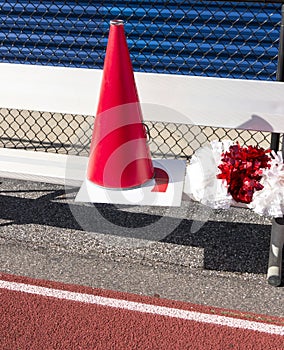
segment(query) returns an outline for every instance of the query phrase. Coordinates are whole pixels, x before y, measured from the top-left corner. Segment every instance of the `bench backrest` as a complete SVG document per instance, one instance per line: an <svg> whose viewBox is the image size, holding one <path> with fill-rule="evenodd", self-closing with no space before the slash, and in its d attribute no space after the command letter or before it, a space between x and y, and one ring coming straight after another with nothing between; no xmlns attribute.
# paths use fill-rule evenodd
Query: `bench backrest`
<svg viewBox="0 0 284 350"><path fill-rule="evenodd" d="M161 122L168 122L231 128L246 129L275 132L284 132L284 83L276 82L185 76L143 73L135 73L136 81L144 117L145 120ZM14 64L8 64L2 63L0 67L1 82L0 87L0 107L53 112L89 115L95 115L97 105L102 74L102 70Z"/></svg>

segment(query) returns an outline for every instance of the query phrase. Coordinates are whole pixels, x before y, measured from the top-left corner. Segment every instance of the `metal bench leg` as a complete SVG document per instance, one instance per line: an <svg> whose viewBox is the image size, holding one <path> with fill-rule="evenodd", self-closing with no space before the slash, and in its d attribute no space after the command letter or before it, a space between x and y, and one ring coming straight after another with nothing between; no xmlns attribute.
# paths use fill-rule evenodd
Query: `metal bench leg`
<svg viewBox="0 0 284 350"><path fill-rule="evenodd" d="M281 274L282 262L282 253L284 241L284 218L277 218L272 221L271 237L270 248L268 268L267 279L268 279L268 283L274 286L278 286L281 284L282 272Z"/></svg>
<svg viewBox="0 0 284 350"><path fill-rule="evenodd" d="M268 271L267 275L268 283L274 286L279 286L281 283L282 274L281 276L282 262L282 254L284 239L284 218L277 218L272 220L271 240L269 258ZM284 4L282 4L281 11L281 22L280 37L278 55L277 75L276 78L277 81L284 81L284 21ZM271 149L274 149L276 152L279 148L279 134L272 134L271 145ZM282 154L284 157L284 137L283 135L282 148Z"/></svg>

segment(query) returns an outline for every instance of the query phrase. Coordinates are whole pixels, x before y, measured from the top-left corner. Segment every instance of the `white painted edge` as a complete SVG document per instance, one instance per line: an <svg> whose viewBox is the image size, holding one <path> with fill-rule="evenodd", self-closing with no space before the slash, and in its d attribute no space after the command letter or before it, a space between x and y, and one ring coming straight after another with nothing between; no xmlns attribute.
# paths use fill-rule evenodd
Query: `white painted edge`
<svg viewBox="0 0 284 350"><path fill-rule="evenodd" d="M149 304L105 297L89 294L67 291L33 285L2 280L0 280L0 288L8 290L43 296L89 304L94 304L106 307L117 308L131 311L170 317L214 325L224 326L228 327L260 332L282 336L284 335L284 327L276 325L224 316L207 314L201 312L191 311Z"/></svg>
<svg viewBox="0 0 284 350"><path fill-rule="evenodd" d="M232 128L248 129L275 132L284 132L284 83L278 82L232 79L149 73L135 73L137 87L145 120L165 122L170 122ZM88 115L95 115L97 106L102 75L102 71L93 69L43 66L23 64L16 64L0 63L1 80L0 91L0 107Z"/></svg>

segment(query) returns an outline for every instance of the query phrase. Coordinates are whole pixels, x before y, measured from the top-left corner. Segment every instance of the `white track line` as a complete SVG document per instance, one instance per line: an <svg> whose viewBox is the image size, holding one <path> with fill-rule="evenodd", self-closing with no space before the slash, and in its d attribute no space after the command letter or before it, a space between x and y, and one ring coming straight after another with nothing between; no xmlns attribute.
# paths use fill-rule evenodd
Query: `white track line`
<svg viewBox="0 0 284 350"><path fill-rule="evenodd" d="M0 288L15 291L37 295L56 298L60 299L99 305L102 306L118 308L145 313L171 317L210 324L255 331L284 336L284 326L269 324L234 318L225 316L215 315L166 307L124 300L105 297L82 293L73 292L49 288L39 286L0 280Z"/></svg>

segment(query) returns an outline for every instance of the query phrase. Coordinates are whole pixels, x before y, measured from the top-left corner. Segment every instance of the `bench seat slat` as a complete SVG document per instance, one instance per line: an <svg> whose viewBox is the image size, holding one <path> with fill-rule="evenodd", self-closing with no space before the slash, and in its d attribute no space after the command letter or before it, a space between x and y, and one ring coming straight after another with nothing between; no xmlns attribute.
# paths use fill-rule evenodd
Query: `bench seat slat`
<svg viewBox="0 0 284 350"><path fill-rule="evenodd" d="M62 154L28 151L24 150L0 148L0 176L4 178L8 178L32 181L44 182L62 185L75 186L81 186L84 179L88 158L80 156L69 156Z"/></svg>

